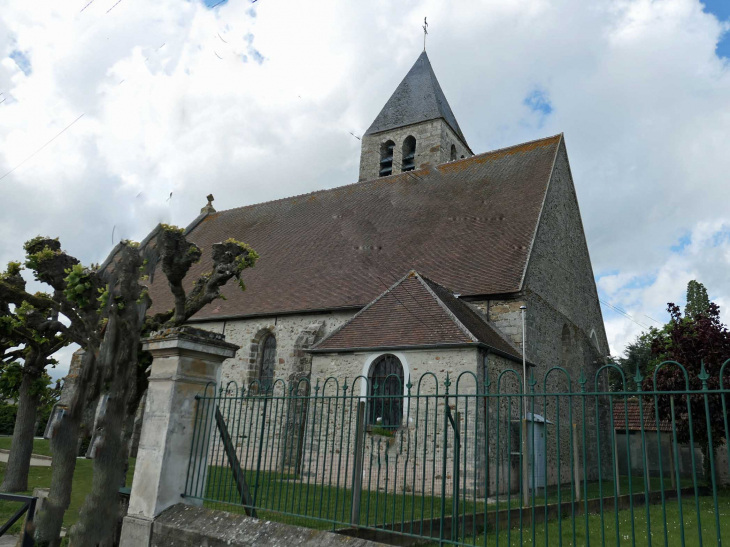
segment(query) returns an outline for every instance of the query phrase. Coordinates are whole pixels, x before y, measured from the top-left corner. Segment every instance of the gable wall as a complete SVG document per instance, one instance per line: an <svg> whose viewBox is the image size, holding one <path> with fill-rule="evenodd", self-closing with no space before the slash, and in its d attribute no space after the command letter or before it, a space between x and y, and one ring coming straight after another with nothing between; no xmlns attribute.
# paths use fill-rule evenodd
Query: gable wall
<svg viewBox="0 0 730 547"><path fill-rule="evenodd" d="M567 324L570 330L570 356L567 364L572 374L582 366L588 367L608 354L608 346L594 278L576 195L570 172L565 145L562 141L557 157L552 179L550 183L524 283L524 291L528 308L527 329L528 340L527 354L545 368L562 364L562 338L563 326ZM598 347L589 339L593 331L596 336Z"/></svg>

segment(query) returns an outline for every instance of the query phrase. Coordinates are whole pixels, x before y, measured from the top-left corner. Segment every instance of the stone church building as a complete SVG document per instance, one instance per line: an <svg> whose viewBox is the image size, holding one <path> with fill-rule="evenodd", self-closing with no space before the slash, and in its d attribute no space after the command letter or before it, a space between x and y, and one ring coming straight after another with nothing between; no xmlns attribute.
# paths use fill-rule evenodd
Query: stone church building
<svg viewBox="0 0 730 547"><path fill-rule="evenodd" d="M582 369L591 380L608 353L608 344L563 134L474 155L423 51L363 136L358 183L264 203L216 212L210 201L186 230L187 237L201 248L204 256L189 272L192 280L211 269L211 245L232 237L250 244L260 256L255 268L245 271L246 292L233 282L222 288L223 297L193 316L190 325L220 333L241 349L222 366L221 384L285 391L304 382L323 387L322 395L348 380L352 394L403 396L387 409L374 398L366 417L371 427L382 425L403 435L425 426L407 417L415 399L407 399L410 380L414 393L429 396L452 378L454 392L484 393L484 378L491 380L493 391L520 393L523 354L537 381L536 391L567 392L567 376L555 374L543 385L543 376L558 364L570 373L574 392ZM149 287L154 311L173 307L173 299L162 275ZM514 448L492 441L493 430L486 430L499 460L497 475L514 468ZM570 468L544 464L548 483L568 479ZM475 404L456 420L486 423L489 410L486 401L477 418ZM306 424L281 418L300 432L298 444L311 453L319 447L302 434ZM430 426L425 427L433 443L420 465L434 465L439 447ZM501 419L511 432L520 415L520 404L513 404ZM547 398L533 409L555 420L555 403ZM484 463L473 461L465 471L482 485ZM569 454L568 434L546 448L551 460L558 444ZM465 434L473 447L483 442L484 432L474 430ZM501 371L515 369L510 383L497 384ZM571 423L565 404L559 410L563 423ZM595 443L596 427L589 425L588 443ZM317 473L326 473L330 465L325 461ZM597 423L598 410L585 422ZM380 443L365 450L380 453ZM470 372L472 381L459 383Z"/></svg>
<svg viewBox="0 0 730 547"><path fill-rule="evenodd" d="M261 255L256 267L245 273L246 292L232 282L222 290L225 298L208 306L190 321L192 325L219 332L241 347L235 358L224 363L222 381L270 383L279 379L373 376L386 365L406 382L428 372L457 374L464 370L480 371L493 363L521 370L523 349L538 379L552 366L563 365L577 378L581 366L588 372L608 354L607 340L563 134L474 155L433 72L427 53L422 53L363 136L358 183L254 205L215 212L210 203L187 228L188 238L203 248L203 259L190 271L193 278L210 269L210 245L232 237L250 244ZM150 291L156 309L171 307L172 299L160 275ZM521 306L526 306L526 348L522 348Z"/></svg>

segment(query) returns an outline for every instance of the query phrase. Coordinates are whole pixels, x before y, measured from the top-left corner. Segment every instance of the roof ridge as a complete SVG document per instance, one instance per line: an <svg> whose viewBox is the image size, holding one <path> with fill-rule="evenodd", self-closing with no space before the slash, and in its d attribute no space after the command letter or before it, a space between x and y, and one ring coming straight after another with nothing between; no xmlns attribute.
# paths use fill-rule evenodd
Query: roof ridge
<svg viewBox="0 0 730 547"><path fill-rule="evenodd" d="M558 155L560 151L560 145L563 141L564 135L562 132L554 137L558 137L558 144L555 150L549 172L548 179L545 189L536 223L532 235L530 239L530 243L525 262L520 282L520 288L523 288L530 262L531 262L534 246L543 217L545 206L550 189L551 184L555 170Z"/></svg>
<svg viewBox="0 0 730 547"><path fill-rule="evenodd" d="M439 172L439 167L446 165L452 166L464 162L489 155L506 151L514 148L552 139L559 137L564 134L560 133L551 136L524 142L498 149L492 150L471 156L467 158L462 158L434 166L421 167L408 172L396 173L386 176L342 185L329 188L325 188L309 192L241 206L228 209L224 209L208 215L213 216L263 205L271 204L287 200L306 197L332 191L354 187L358 187L383 181L392 177L408 176L412 177L416 173L430 169ZM197 225L192 228L194 230Z"/></svg>
<svg viewBox="0 0 730 547"><path fill-rule="evenodd" d="M485 324L493 330L500 338L504 342L518 355L522 355L521 349L514 344L495 324L480 315L470 306L464 301L459 299L448 287L434 281L426 276L421 276L427 283L431 283L443 289L454 298L455 301L463 304L463 308L471 314L477 319ZM437 294L435 296L448 308L448 306ZM463 325L461 321L455 318L458 323ZM453 315L450 309L446 311ZM464 325L464 328L468 330L468 328ZM470 330L469 333L473 334Z"/></svg>
<svg viewBox="0 0 730 547"><path fill-rule="evenodd" d="M416 270L411 269L402 277L380 294L377 297L367 304L349 319L342 324L313 345L310 349L315 349L320 345L339 332L345 327L352 323L356 319L383 298L389 294Z"/></svg>
<svg viewBox="0 0 730 547"><path fill-rule="evenodd" d="M449 318L450 318L462 332L474 342L479 342L478 337L462 323L437 294L436 294L425 280L429 278L422 277L419 273L414 271L416 277L423 286L436 301ZM428 281L437 285L452 294L449 289L429 279Z"/></svg>

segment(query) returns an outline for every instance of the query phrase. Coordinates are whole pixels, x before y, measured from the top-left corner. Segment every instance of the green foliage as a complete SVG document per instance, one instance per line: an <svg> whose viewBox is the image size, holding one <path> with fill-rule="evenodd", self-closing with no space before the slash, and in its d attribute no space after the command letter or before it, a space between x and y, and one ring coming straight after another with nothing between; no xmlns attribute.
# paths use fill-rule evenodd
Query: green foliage
<svg viewBox="0 0 730 547"><path fill-rule="evenodd" d="M394 437L395 433L393 430L389 429L379 426L373 426L369 431L370 434L373 435L389 437Z"/></svg>
<svg viewBox="0 0 730 547"><path fill-rule="evenodd" d="M28 253L32 253L34 249L38 246L38 244L49 239L48 237L42 236L39 235L25 242L23 246L24 250ZM58 238L55 238L55 241L58 241Z"/></svg>
<svg viewBox="0 0 730 547"><path fill-rule="evenodd" d="M687 286L685 313L685 317L693 317L701 313L706 313L710 307L710 302L706 288L703 284L695 280L690 280Z"/></svg>
<svg viewBox="0 0 730 547"><path fill-rule="evenodd" d="M0 280L4 280L17 275L24 269L22 264L19 262L10 261L7 267L6 272L0 274Z"/></svg>
<svg viewBox="0 0 730 547"><path fill-rule="evenodd" d="M160 225L162 229L169 232L180 233L184 233L184 228L182 228L172 225L170 225L162 223Z"/></svg>
<svg viewBox="0 0 730 547"><path fill-rule="evenodd" d="M82 309L90 304L92 284L90 280L91 276L89 271L79 264L76 264L70 268L64 270L67 276L64 280L66 283L66 288L64 291L64 295L69 301L74 302Z"/></svg>
<svg viewBox="0 0 730 547"><path fill-rule="evenodd" d="M4 402L5 401L0 401L0 435L12 435L13 433L15 421L17 414L17 405Z"/></svg>
<svg viewBox="0 0 730 547"><path fill-rule="evenodd" d="M256 262L260 257L256 251L249 245L232 238L230 238L223 243L228 244L232 244L238 246L242 252L235 258L236 273L235 274L238 279L238 283L241 290L246 290L245 284L240 277L240 275L244 270L255 266Z"/></svg>
<svg viewBox="0 0 730 547"><path fill-rule="evenodd" d="M108 283L104 289L99 288L98 291L101 295L96 299L100 302L99 306L98 313L102 313L107 308L110 291L109 293L109 287Z"/></svg>
<svg viewBox="0 0 730 547"><path fill-rule="evenodd" d="M17 362L12 362L10 363L4 364L0 373L0 395L4 399L10 399L17 400L23 376L23 372L22 365Z"/></svg>
<svg viewBox="0 0 730 547"><path fill-rule="evenodd" d="M48 247L44 247L42 250L32 254L28 254L25 264L27 267L35 271L39 269L44 261L53 259L60 254L60 251L55 251Z"/></svg>
<svg viewBox="0 0 730 547"><path fill-rule="evenodd" d="M638 369L643 377L647 377L660 361L660 359L652 353L652 346L655 340L663 336L663 331L652 327L648 332L645 332L636 337L636 339L625 348L624 357L618 358L617 363L623 370L625 381L625 391L636 391L637 387L634 378ZM624 387L619 374L614 372L611 376L611 382L612 390L617 391L623 391Z"/></svg>
<svg viewBox="0 0 730 547"><path fill-rule="evenodd" d="M23 367L19 362L4 363L0 369L0 396L4 399L10 399L17 400L24 374ZM44 372L32 384L30 390L31 396L40 396L41 403L57 399L60 394L60 388L57 384L55 389L50 387L52 382L50 376Z"/></svg>

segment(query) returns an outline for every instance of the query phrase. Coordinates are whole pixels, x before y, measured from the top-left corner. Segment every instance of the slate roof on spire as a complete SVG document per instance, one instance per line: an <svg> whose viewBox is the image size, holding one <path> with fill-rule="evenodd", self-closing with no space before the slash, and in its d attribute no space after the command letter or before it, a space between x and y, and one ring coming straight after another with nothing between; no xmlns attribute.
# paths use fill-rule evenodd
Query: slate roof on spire
<svg viewBox="0 0 730 547"><path fill-rule="evenodd" d="M368 135L429 120L443 118L466 145L465 139L435 75L428 57L424 50L417 60L385 105L364 135Z"/></svg>

